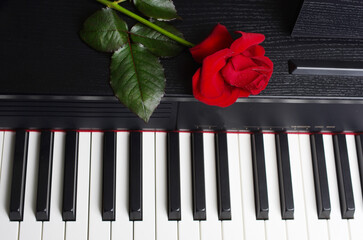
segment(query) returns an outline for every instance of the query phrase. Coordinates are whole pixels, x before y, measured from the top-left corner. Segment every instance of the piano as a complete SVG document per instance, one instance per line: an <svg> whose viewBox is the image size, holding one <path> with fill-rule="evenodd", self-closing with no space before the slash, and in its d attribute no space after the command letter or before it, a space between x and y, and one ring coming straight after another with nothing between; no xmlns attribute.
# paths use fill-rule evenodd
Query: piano
<svg viewBox="0 0 363 240"><path fill-rule="evenodd" d="M196 101L191 94L191 77L198 67L186 49L179 57L162 60L167 79L166 94L148 123L143 122L116 100L108 83L109 55L97 52L89 48L80 40L78 33L84 19L102 6L92 0L34 1L18 1L2 0L0 4L0 225L1 240L58 239L67 240L78 239L162 239L225 239L361 239L363 218L363 89L363 78L359 76L347 76L301 75L289 74L288 61L292 59L363 62L363 39L344 39L324 36L290 37L293 24L289 14L297 14L302 1L288 1L296 3L297 9L284 1L263 0L237 1L197 0L192 2L179 0L174 1L182 20L177 20L174 24L189 41L196 43L201 41L218 22L226 25L230 31L262 32L266 35L265 47L267 55L274 63L274 73L268 87L259 95L241 99L228 108L211 107ZM331 6L340 2L327 0ZM124 17L132 27L133 21Z"/></svg>

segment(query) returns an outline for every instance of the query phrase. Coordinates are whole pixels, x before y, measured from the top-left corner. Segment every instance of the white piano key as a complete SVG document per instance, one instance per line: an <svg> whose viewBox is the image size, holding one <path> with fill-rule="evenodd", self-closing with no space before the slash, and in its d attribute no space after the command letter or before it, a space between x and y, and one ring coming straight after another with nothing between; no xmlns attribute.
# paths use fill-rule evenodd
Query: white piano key
<svg viewBox="0 0 363 240"><path fill-rule="evenodd" d="M359 168L358 163L356 146L355 139L354 135L346 135L347 148L348 152L348 157L350 166L352 182L354 198L355 202L355 212L354 219L348 219L348 223L350 231L350 235L352 240L357 240L362 238L363 234L363 230L362 226L363 220L363 209L362 192L359 173Z"/></svg>
<svg viewBox="0 0 363 240"><path fill-rule="evenodd" d="M55 132L54 135L53 158L52 176L51 191L50 216L50 221L43 222L42 240L64 240L65 223L62 219L62 215L61 211L62 207L63 178L64 159L65 143L65 132Z"/></svg>
<svg viewBox="0 0 363 240"><path fill-rule="evenodd" d="M200 232L201 240L217 240L222 239L221 226L221 222L218 217L218 207L216 177L216 170L215 147L215 139L213 133L203 133L204 149L204 153L205 175L205 180L206 202L206 207L207 219L204 221L200 221Z"/></svg>
<svg viewBox="0 0 363 240"><path fill-rule="evenodd" d="M89 179L90 165L91 133L87 132L79 132L78 158L77 191L76 219L74 222L70 221L66 222L65 239L68 240L74 240L87 239L88 233L88 221L89 199Z"/></svg>
<svg viewBox="0 0 363 240"><path fill-rule="evenodd" d="M267 186L268 190L269 208L269 219L265 221L265 228L267 239L279 239L281 240L286 239L286 221L282 220L280 203L279 190L278 174L276 154L275 135L270 133L263 134L264 140L265 161L266 167Z"/></svg>
<svg viewBox="0 0 363 240"><path fill-rule="evenodd" d="M242 207L240 178L240 174L239 155L239 147L238 134L229 133L231 134L227 134L228 159L229 169L229 177L231 200L231 211L232 217L230 221L222 221L222 231L223 239L228 240L243 240L244 238L243 220Z"/></svg>
<svg viewBox="0 0 363 240"><path fill-rule="evenodd" d="M1 159L2 159L1 165L0 186L0 231L2 239L11 240L18 240L19 230L19 222L11 222L8 215L10 200L10 194L12 171L12 165L13 157L15 142L15 132L6 131L4 134L3 150Z"/></svg>
<svg viewBox="0 0 363 240"><path fill-rule="evenodd" d="M142 178L143 186L143 221L134 221L134 240L143 240L147 239L150 240L155 239L155 136L154 132L143 132L142 137L143 153L143 164L142 162L143 172Z"/></svg>
<svg viewBox="0 0 363 240"><path fill-rule="evenodd" d="M239 134L240 164L241 185L242 199L242 208L244 228L244 234L246 240L252 240L257 239L261 240L265 239L265 222L262 220L256 220L255 208L254 191L253 175L251 145L251 138L250 134Z"/></svg>
<svg viewBox="0 0 363 240"><path fill-rule="evenodd" d="M323 135L324 148L326 163L328 180L330 197L331 203L331 211L330 220L328 220L330 236L330 240L349 239L348 222L346 219L342 219L340 208L339 196L335 160L332 135Z"/></svg>
<svg viewBox="0 0 363 240"><path fill-rule="evenodd" d="M1 181L1 169L3 157L3 153L4 141L4 131L0 131L0 183Z"/></svg>
<svg viewBox="0 0 363 240"><path fill-rule="evenodd" d="M91 135L91 150L90 183L90 188L89 195L90 193L89 204L89 211L88 240L111 239L110 232L111 225L110 221L102 221L101 207L102 205L102 189L103 151L103 133L99 132L93 132Z"/></svg>
<svg viewBox="0 0 363 240"><path fill-rule="evenodd" d="M308 240L308 230L306 222L304 192L303 181L301 171L300 153L299 138L298 134L288 134L289 156L290 158L291 174L293 190L294 206L294 220L286 220L287 228L287 238L290 240Z"/></svg>
<svg viewBox="0 0 363 240"><path fill-rule="evenodd" d="M168 221L167 202L167 137L166 133L156 132L155 151L155 157L156 155L155 164L155 174L156 205L155 211L156 217L156 239L161 240L177 240L178 236L177 231L177 221Z"/></svg>
<svg viewBox="0 0 363 240"><path fill-rule="evenodd" d="M26 181L24 203L24 213L23 220L19 226L19 240L40 240L42 233L42 222L36 220L34 210L36 206L37 184L39 152L40 142L40 132L29 132L28 153L27 158Z"/></svg>
<svg viewBox="0 0 363 240"><path fill-rule="evenodd" d="M178 222L179 232L179 240L195 240L200 239L200 234L199 221L194 221L192 209L193 209L192 200L192 183L191 146L191 133L179 133L180 143L180 166L181 188L181 221Z"/></svg>
<svg viewBox="0 0 363 240"><path fill-rule="evenodd" d="M316 203L314 181L313 174L312 159L310 145L310 136L307 134L299 134L300 152L300 156L302 171L304 191L305 201L306 216L308 227L309 239L317 239L322 240L329 239L328 228L328 224L327 220L320 220L318 219Z"/></svg>
<svg viewBox="0 0 363 240"><path fill-rule="evenodd" d="M129 153L129 132L117 132L116 165L116 220L111 223L111 239L116 239L133 240L133 222L129 220L128 209L128 187L129 177L128 173Z"/></svg>
<svg viewBox="0 0 363 240"><path fill-rule="evenodd" d="M0 131L0 182L1 180L1 165L3 157L3 153L4 141L4 131Z"/></svg>

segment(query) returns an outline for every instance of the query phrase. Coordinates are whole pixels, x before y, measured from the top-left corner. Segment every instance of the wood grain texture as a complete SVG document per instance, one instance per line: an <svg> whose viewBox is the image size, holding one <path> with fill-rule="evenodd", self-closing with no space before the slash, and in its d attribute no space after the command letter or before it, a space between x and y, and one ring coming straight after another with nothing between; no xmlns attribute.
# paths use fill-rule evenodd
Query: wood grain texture
<svg viewBox="0 0 363 240"><path fill-rule="evenodd" d="M85 45L80 39L78 33L84 20L101 6L93 0L70 0L56 1L34 0L30 2L26 0L1 0L0 5L0 69L1 75L0 94L30 94L112 96L112 91L109 85L109 61L110 55L96 52ZM219 1L215 0L198 0L192 1L174 0L178 13L183 18L173 23L182 32L187 40L197 43L203 40L217 23L225 24L231 32L239 30L249 32L265 33L266 39L262 45L266 48L266 54L274 63L274 73L267 88L255 98L273 98L277 97L290 98L363 98L363 77L321 76L296 76L288 73L288 59L322 59L356 61L363 61L363 40L355 39L306 38L291 38L291 22L287 15L291 9L281 0L246 0L242 1L232 0ZM191 78L199 65L193 62L187 48L180 56L162 61L167 78L166 97L182 96L192 101ZM130 27L135 23L124 16Z"/></svg>
<svg viewBox="0 0 363 240"><path fill-rule="evenodd" d="M363 56L363 40L353 39L302 38L291 38L289 28L290 24L287 20L286 13L290 10L284 8L284 1L233 1L232 0L217 3L212 1L194 2L176 2L178 9L184 10L180 14L184 20L179 26L186 38L196 43L202 40L214 25L219 22L226 25L231 32L239 30L250 32L259 32L265 34L267 40L262 44L266 50L266 55L274 62L274 73L267 88L258 97L273 97L277 96L290 97L356 97L363 96L363 81L362 77L320 76L293 76L288 73L288 60L293 58L306 59L322 59L360 61ZM183 75L187 82L193 74L192 67L196 69L199 65L191 63L189 59L182 60L185 56L181 56L173 61L168 61L165 65L167 78L169 82L168 93L180 92L182 81L176 82L177 76ZM182 66L186 69L180 69L171 66Z"/></svg>
<svg viewBox="0 0 363 240"><path fill-rule="evenodd" d="M303 4L292 33L292 37L319 37L342 38L358 38L363 39L363 2L359 0L305 0Z"/></svg>

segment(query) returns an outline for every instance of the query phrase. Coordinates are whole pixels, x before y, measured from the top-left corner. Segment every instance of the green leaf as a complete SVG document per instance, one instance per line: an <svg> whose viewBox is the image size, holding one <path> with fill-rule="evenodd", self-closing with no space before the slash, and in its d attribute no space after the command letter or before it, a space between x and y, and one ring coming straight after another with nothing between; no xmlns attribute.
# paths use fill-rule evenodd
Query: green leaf
<svg viewBox="0 0 363 240"><path fill-rule="evenodd" d="M126 23L117 15L115 11L109 8L105 8L96 12L92 15L86 19L80 32L80 36L84 42L85 42L91 47L99 51L106 52L113 52L120 48L123 45L128 42L128 28Z"/></svg>
<svg viewBox="0 0 363 240"><path fill-rule="evenodd" d="M138 44L126 44L112 55L111 62L111 70L110 83L117 98L126 106L146 122L147 123L155 108L159 105L161 98L164 94L165 84L165 78L163 68L159 61L160 60L144 47Z"/></svg>
<svg viewBox="0 0 363 240"><path fill-rule="evenodd" d="M172 1L170 0L133 0L134 3L137 9L145 15L152 18L163 20L170 20L178 18L180 18L177 14L175 7Z"/></svg>
<svg viewBox="0 0 363 240"><path fill-rule="evenodd" d="M132 41L136 43L140 43L144 45L147 49L157 56L164 57L172 57L177 55L184 49L182 45L155 30L152 29L142 24L138 23L132 27L130 33ZM155 20L150 22L152 22L166 30L182 38L183 38L183 34L174 27L164 22L160 22Z"/></svg>

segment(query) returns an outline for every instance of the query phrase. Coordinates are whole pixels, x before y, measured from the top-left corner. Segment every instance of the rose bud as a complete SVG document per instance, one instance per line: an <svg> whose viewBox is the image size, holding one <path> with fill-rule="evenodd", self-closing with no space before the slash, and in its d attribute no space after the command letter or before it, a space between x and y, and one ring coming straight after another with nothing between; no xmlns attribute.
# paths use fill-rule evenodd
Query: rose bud
<svg viewBox="0 0 363 240"><path fill-rule="evenodd" d="M192 83L193 87L193 93L196 99L209 105L224 107L230 106L240 97L247 97L251 94L256 95L266 88L273 71L273 63L265 54L264 48L258 44L262 43L265 38L263 34L253 33L237 32L243 35L234 41L225 26L218 24L207 38L199 44L189 50L195 61L202 63L202 65L196 72L193 77Z"/></svg>

